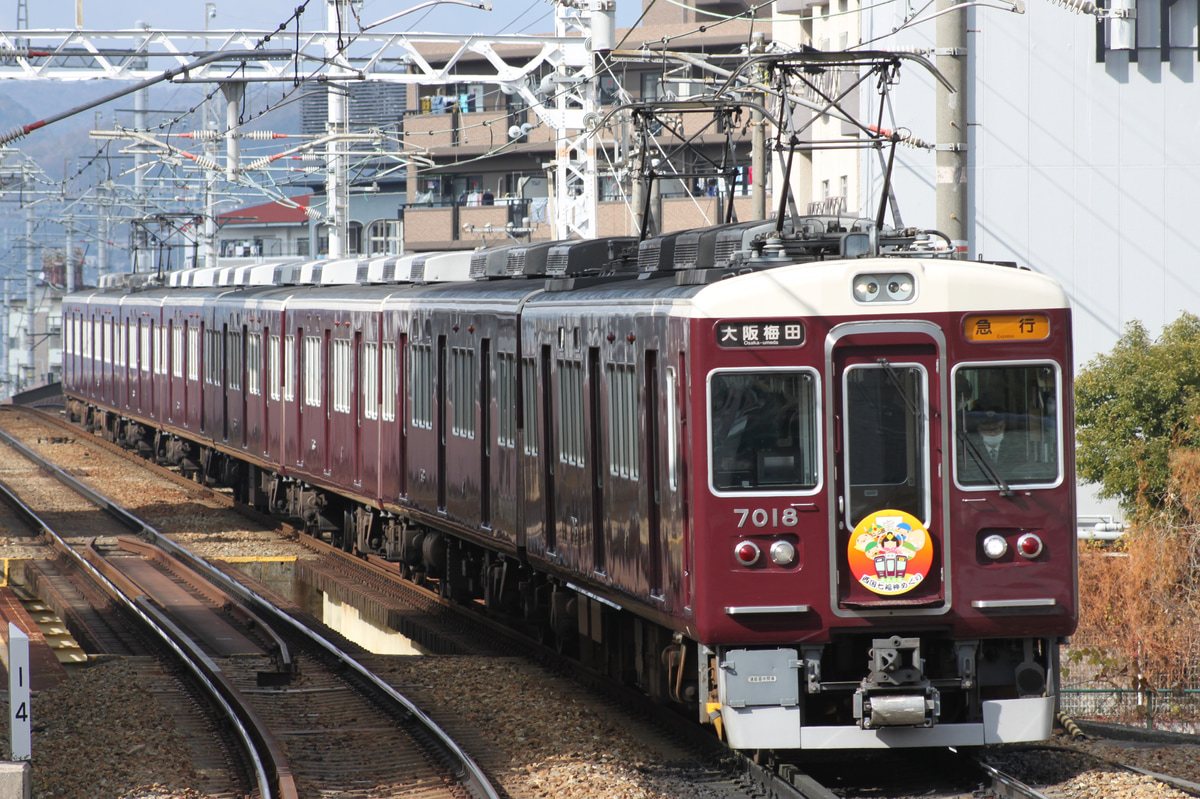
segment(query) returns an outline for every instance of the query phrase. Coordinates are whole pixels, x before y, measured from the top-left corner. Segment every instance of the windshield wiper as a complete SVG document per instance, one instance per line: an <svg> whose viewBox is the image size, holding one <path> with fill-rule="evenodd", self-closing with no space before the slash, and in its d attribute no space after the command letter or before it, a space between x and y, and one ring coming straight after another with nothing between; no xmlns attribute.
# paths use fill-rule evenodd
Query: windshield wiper
<svg viewBox="0 0 1200 799"><path fill-rule="evenodd" d="M982 469L999 489L1001 496L1012 496L1013 492L1006 482L993 465L991 461L982 454L976 445L965 433L961 427L956 426L956 434L958 439ZM904 385L902 380L896 370L886 358L878 358L877 362L883 369L905 403L910 413L920 421L922 415L920 410Z"/></svg>

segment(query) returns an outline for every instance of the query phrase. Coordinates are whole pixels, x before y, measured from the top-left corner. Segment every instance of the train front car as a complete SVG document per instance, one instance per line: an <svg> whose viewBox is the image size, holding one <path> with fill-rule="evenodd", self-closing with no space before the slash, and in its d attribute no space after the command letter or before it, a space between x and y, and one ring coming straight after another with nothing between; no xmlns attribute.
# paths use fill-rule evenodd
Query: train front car
<svg viewBox="0 0 1200 799"><path fill-rule="evenodd" d="M1054 281L1024 269L960 261L897 258L818 262L765 270L710 285L691 298L691 416L708 420L692 427L694 594L703 718L719 719L733 748L854 748L968 745L1047 738L1053 718L1059 644L1077 625L1077 563L1074 529L1070 317L1067 297Z"/></svg>

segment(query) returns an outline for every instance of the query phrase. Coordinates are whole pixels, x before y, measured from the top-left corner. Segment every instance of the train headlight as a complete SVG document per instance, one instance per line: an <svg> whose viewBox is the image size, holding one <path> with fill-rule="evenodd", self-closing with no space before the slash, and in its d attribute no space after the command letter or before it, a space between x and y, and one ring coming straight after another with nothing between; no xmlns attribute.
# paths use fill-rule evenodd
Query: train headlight
<svg viewBox="0 0 1200 799"><path fill-rule="evenodd" d="M912 274L908 273L863 274L856 276L853 283L853 293L855 301L863 303L909 302L915 297L916 283Z"/></svg>
<svg viewBox="0 0 1200 799"><path fill-rule="evenodd" d="M874 300L879 294L879 282L872 276L867 275L858 277L854 284L854 292L856 297L859 301L866 302Z"/></svg>
<svg viewBox="0 0 1200 799"><path fill-rule="evenodd" d="M759 560L761 552L758 546L753 541L741 541L735 547L735 557L741 565L749 566L753 565Z"/></svg>
<svg viewBox="0 0 1200 799"><path fill-rule="evenodd" d="M1017 548L1021 555L1029 559L1035 558L1041 554L1043 550L1043 542L1036 534L1028 533L1021 536L1017 542Z"/></svg>
<svg viewBox="0 0 1200 799"><path fill-rule="evenodd" d="M983 540L982 544L984 553L991 559L996 560L1002 557L1006 554L1008 547L1007 541L1003 536L997 535L990 535Z"/></svg>
<svg viewBox="0 0 1200 799"><path fill-rule="evenodd" d="M777 540L771 546L769 550L770 557L773 562L780 566L790 566L795 562L796 552L795 546L788 541L784 540Z"/></svg>

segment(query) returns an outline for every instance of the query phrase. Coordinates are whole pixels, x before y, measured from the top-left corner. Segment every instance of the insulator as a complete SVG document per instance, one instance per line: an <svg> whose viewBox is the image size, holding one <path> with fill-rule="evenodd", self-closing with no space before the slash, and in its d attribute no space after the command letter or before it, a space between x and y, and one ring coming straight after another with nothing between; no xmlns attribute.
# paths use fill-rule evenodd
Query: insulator
<svg viewBox="0 0 1200 799"><path fill-rule="evenodd" d="M30 54L30 48L26 47L0 47L0 58L6 59L19 58L29 58Z"/></svg>
<svg viewBox="0 0 1200 799"><path fill-rule="evenodd" d="M263 169L269 165L272 161L272 157L268 156L267 157L263 157L256 160L251 163L248 168L250 170L258 170Z"/></svg>
<svg viewBox="0 0 1200 799"><path fill-rule="evenodd" d="M282 138L289 138L288 134L282 134L269 131L253 131L241 134L241 138L259 141L267 141Z"/></svg>
<svg viewBox="0 0 1200 799"><path fill-rule="evenodd" d="M206 141L219 139L220 135L216 130L196 130L181 134L181 138L190 138L199 141Z"/></svg>
<svg viewBox="0 0 1200 799"><path fill-rule="evenodd" d="M15 128L1 135L0 136L0 147L25 136L27 132L22 128Z"/></svg>
<svg viewBox="0 0 1200 799"><path fill-rule="evenodd" d="M1078 14L1096 14L1096 5L1090 0L1051 0L1052 2Z"/></svg>
<svg viewBox="0 0 1200 799"><path fill-rule="evenodd" d="M314 219L322 219L324 216L320 210L309 206L304 206L303 209L307 217Z"/></svg>
<svg viewBox="0 0 1200 799"><path fill-rule="evenodd" d="M215 160L209 157L201 155L202 156L195 156L193 160L194 160L196 164L207 170L216 171L220 171L220 167Z"/></svg>

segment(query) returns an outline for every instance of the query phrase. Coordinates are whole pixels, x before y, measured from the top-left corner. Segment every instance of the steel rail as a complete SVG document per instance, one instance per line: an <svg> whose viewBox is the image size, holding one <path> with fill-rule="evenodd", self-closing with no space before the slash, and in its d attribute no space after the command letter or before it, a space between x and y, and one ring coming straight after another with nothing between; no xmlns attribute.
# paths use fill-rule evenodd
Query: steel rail
<svg viewBox="0 0 1200 799"><path fill-rule="evenodd" d="M76 567L86 574L138 619L168 648L172 650L230 722L252 765L261 796L265 799L294 799L298 796L286 762L272 762L267 753L262 752L255 739L262 739L246 722L245 714L239 712L222 691L212 670L216 666L209 658L198 659L171 634L156 613L147 612L147 606L128 595L75 549L4 483L0 481L0 492L16 512L49 540L54 548L72 561ZM72 479L4 432L0 431L1 440L73 489ZM273 791L268 768L274 772L278 792ZM243 709L250 709L243 703Z"/></svg>
<svg viewBox="0 0 1200 799"><path fill-rule="evenodd" d="M475 799L500 799L500 794L481 768L444 730L407 698L350 655L319 634L193 553L168 538L111 500L45 460L1 429L0 439L35 462L51 475L105 510L124 525L199 573L255 611L277 624L287 626L316 646L324 650L405 711L408 717L415 720L436 739L447 759L454 763L456 776ZM146 618L136 607L139 616Z"/></svg>

